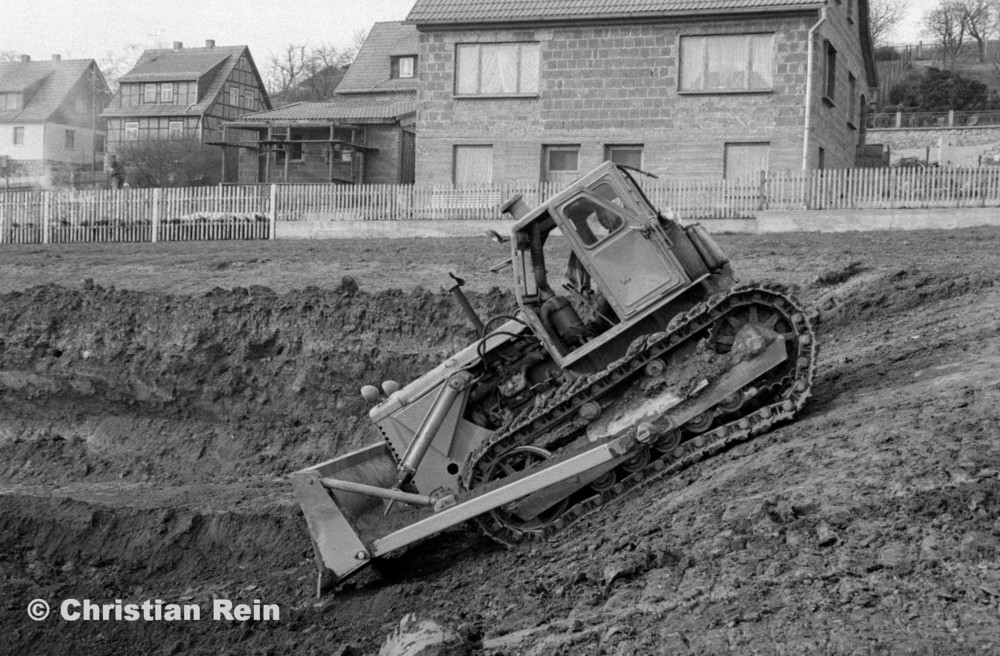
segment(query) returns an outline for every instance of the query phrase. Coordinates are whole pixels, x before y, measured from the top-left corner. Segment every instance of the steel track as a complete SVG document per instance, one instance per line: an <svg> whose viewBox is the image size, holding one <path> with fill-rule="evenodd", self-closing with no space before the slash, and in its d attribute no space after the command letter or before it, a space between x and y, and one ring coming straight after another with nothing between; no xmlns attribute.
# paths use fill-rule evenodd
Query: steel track
<svg viewBox="0 0 1000 656"><path fill-rule="evenodd" d="M769 385L773 400L740 417L700 434L687 436L676 448L661 454L654 450L646 466L622 477L610 488L579 499L555 520L540 528L524 529L507 526L489 512L475 519L485 534L502 543L512 545L525 539L546 537L610 502L641 482L677 472L730 445L764 432L775 424L792 418L809 397L815 369L817 346L810 319L800 305L782 286L766 284L746 284L713 296L686 312L671 319L666 330L640 338L631 345L626 356L612 363L603 371L568 382L549 395L547 401L522 413L510 421L472 454L462 476L462 485L469 491L486 483L482 478L495 459L513 447L555 442L579 432L588 423L579 416L579 408L585 403L609 397L615 398L640 376L645 366L653 360L670 358L671 352L711 327L731 312L745 306L764 306L781 314L795 333L794 348L781 383Z"/></svg>

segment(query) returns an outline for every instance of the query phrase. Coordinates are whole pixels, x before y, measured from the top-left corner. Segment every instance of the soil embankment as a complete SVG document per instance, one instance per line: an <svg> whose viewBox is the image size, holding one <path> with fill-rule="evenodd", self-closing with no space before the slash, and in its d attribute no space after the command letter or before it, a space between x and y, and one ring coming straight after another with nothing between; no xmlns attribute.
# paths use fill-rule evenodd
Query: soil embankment
<svg viewBox="0 0 1000 656"><path fill-rule="evenodd" d="M798 420L630 495L608 512L591 516L546 542L505 550L464 529L431 540L352 582L334 598L315 604L309 536L284 477L292 471L371 441L359 386L393 378L405 383L453 352L473 334L447 292L367 290L363 282L275 293L264 287L204 290L181 294L131 290L92 283L27 288L0 295L0 580L4 593L0 624L9 636L0 653L335 653L343 645L371 654L404 613L421 610L448 621L498 654L607 654L755 652L766 653L963 653L994 649L1000 634L1000 291L996 283L1000 231L976 230L951 233L743 237L722 238L744 278L768 278L793 283L808 303L835 295L841 310L820 327L821 361L813 397ZM25 616L28 600L73 598L208 602L213 596L281 604L282 621L274 623L34 623ZM484 316L509 310L511 295L495 289L470 295Z"/></svg>

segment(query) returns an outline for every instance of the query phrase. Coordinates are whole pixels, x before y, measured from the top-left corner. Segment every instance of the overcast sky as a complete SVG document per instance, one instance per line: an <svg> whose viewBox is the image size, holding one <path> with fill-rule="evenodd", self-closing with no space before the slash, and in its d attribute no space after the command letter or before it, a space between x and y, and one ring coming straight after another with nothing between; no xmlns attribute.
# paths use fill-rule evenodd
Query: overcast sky
<svg viewBox="0 0 1000 656"><path fill-rule="evenodd" d="M279 52L285 44L349 46L356 29L368 30L377 21L403 20L415 0L165 0L157 2L113 0L0 0L0 50L28 54L34 59L48 59L56 52L66 58L103 58L108 51L123 51L130 43L149 47L181 41L187 46L203 46L207 39L214 39L218 45L248 45L258 65L263 65L269 52Z"/></svg>
<svg viewBox="0 0 1000 656"><path fill-rule="evenodd" d="M31 55L33 59L49 59L55 52L66 58L104 58L109 51L124 52L129 45L152 47L180 41L189 46L203 46L206 39L214 39L218 45L248 45L259 66L263 66L271 52L277 53L287 44L350 46L355 30L370 28L375 21L404 20L415 0L186 0L169 0L157 2L114 0L0 0L0 50ZM919 18L940 0L910 0L908 19L892 40L912 42L920 39Z"/></svg>

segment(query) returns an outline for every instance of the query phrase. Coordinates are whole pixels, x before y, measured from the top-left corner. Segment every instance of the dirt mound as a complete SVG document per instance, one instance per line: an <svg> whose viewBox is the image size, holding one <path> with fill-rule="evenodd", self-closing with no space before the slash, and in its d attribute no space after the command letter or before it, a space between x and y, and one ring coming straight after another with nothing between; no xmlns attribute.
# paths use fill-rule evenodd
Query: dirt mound
<svg viewBox="0 0 1000 656"><path fill-rule="evenodd" d="M10 482L124 479L131 480L217 480L221 474L281 473L367 441L366 407L358 392L361 385L390 379L409 382L473 337L473 332L449 295L422 290L366 293L350 280L329 292L313 287L280 296L263 287L212 291L200 297L173 296L104 288L88 282L80 290L48 285L0 297L0 391L6 411L0 421L0 470ZM470 296L477 309L487 317L510 310L511 296L495 290Z"/></svg>
<svg viewBox="0 0 1000 656"><path fill-rule="evenodd" d="M374 653L403 617L414 611L445 620L486 654L807 653L989 653L995 649L1000 605L1000 467L1000 340L1000 289L994 282L999 230L940 233L722 237L743 276L791 282L808 303L834 295L840 307L820 328L821 357L813 396L797 420L633 493L548 539L505 550L466 528L435 536L361 574L319 604L312 596L315 574L308 534L283 474L370 440L358 386L391 378L407 383L465 342L472 333L447 294L419 290L366 292L365 285L274 294L263 288L200 290L193 296L48 286L0 296L0 512L0 625L8 636L0 653L301 654ZM213 623L29 622L24 607L29 600L73 598L136 602L157 597L172 602L258 599L282 605L281 622ZM483 316L509 310L510 295L496 291L470 296Z"/></svg>

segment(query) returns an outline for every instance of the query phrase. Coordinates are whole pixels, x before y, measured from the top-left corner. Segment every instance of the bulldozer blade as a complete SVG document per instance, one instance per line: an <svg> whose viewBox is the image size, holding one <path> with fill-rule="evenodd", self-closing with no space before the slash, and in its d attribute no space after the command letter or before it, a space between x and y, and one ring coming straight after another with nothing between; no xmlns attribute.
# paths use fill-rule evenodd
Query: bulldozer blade
<svg viewBox="0 0 1000 656"><path fill-rule="evenodd" d="M295 473L290 476L294 492L307 522L320 567L331 570L340 581L365 566L370 556L368 537L364 535L364 527L371 524L370 515L381 515L385 501L366 494L344 490L332 490L322 483L324 478L352 481L367 486L389 488L395 483L397 472L396 463L386 444L378 443Z"/></svg>

